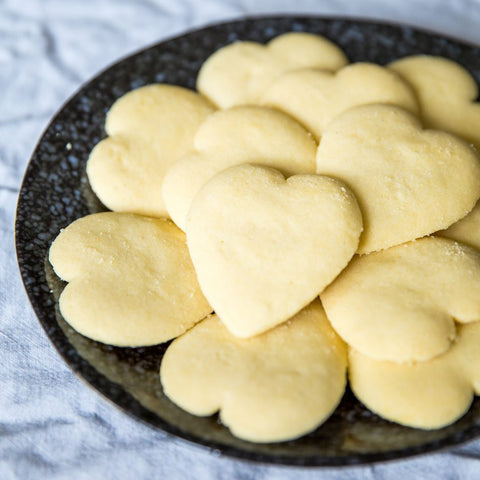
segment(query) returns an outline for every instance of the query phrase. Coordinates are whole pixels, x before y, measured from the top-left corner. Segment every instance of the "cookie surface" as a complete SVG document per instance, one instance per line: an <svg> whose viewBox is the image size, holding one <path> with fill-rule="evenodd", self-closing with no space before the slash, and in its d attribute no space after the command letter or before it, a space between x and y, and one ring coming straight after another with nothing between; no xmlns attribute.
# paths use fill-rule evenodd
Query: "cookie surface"
<svg viewBox="0 0 480 480"><path fill-rule="evenodd" d="M168 219L144 217L132 214L107 212L87 216L76 221L61 232L50 248L49 259L57 275L68 283L59 299L60 310L66 321L78 332L92 339L105 343L120 346L140 346L161 343L179 335L210 313L211 309L200 290L185 242L185 235Z"/></svg>
<svg viewBox="0 0 480 480"><path fill-rule="evenodd" d="M415 91L420 105L420 116L425 127L448 131L463 138L468 142L474 144L480 152L480 103L476 102L478 95L478 87L468 71L454 61L441 57L418 55L403 58L390 64L389 68L396 72L411 84Z"/></svg>
<svg viewBox="0 0 480 480"><path fill-rule="evenodd" d="M342 273L320 296L329 319L335 329L350 346L363 354L375 359L399 362L426 361L448 350L456 335L456 322L466 323L480 320L480 253L469 247L448 239L428 237L382 251L355 258Z"/></svg>
<svg viewBox="0 0 480 480"><path fill-rule="evenodd" d="M346 265L356 250L362 226L361 214L354 196L340 181L316 175L295 175L286 180L279 171L248 165L240 165L223 171L210 180L195 197L187 222L187 242L202 290L215 311L233 334L240 337L249 337L263 332L288 319L309 303L331 282Z"/></svg>
<svg viewBox="0 0 480 480"><path fill-rule="evenodd" d="M466 413L473 399L474 394L480 394L480 351L478 347L480 343L480 321L459 326L457 340L446 353L429 361L406 364L375 360L351 349L349 353L349 381L355 396L371 410L386 419L411 427L426 429L434 429L441 428L452 423Z"/></svg>
<svg viewBox="0 0 480 480"><path fill-rule="evenodd" d="M480 159L466 142L447 133L433 130L423 130L417 118L399 107L384 105L365 105L350 109L337 117L324 132L317 154L317 173L338 178L349 186L357 197L364 218L364 229L358 252L365 253L382 249L424 236L449 226L467 214L474 206L480 194Z"/></svg>
<svg viewBox="0 0 480 480"><path fill-rule="evenodd" d="M308 129L318 141L329 122L342 112L354 106L373 103L386 103L400 106L414 114L418 113L418 106L412 88L396 74L388 69L372 63L357 63L345 67L335 72L323 70L307 69L291 71L282 75L268 87L261 99L263 104L277 108L292 116Z"/></svg>
<svg viewBox="0 0 480 480"><path fill-rule="evenodd" d="M346 380L346 347L330 326L319 301L316 300L285 324L251 339L239 339L231 335L216 315L209 317L172 343L164 355L160 371L162 385L167 396L175 403L192 414L206 416L219 411L222 422L238 437L255 442L276 442L296 438L311 431L328 418L340 401L344 391Z"/></svg>
<svg viewBox="0 0 480 480"><path fill-rule="evenodd" d="M480 251L480 202L478 202L469 214L449 227L448 229L437 232L436 235L452 239L468 245L475 248Z"/></svg>
<svg viewBox="0 0 480 480"><path fill-rule="evenodd" d="M241 41L226 46L220 49L207 59L200 70L197 82L197 89L220 108L227 108L238 105L257 104L261 95L271 82L285 71L308 67L335 70L349 63L340 48L322 36L307 33L293 32L276 37L266 45L253 42Z"/></svg>
<svg viewBox="0 0 480 480"><path fill-rule="evenodd" d="M166 216L167 212L161 194L161 187L165 173L172 163L193 147L193 136L201 122L214 110L208 101L194 92L180 87L160 84L142 87L128 93L116 101L107 115L105 129L108 137L104 139L92 150L87 165L87 173L91 187L103 203L111 210L136 213L151 216Z"/></svg>
<svg viewBox="0 0 480 480"><path fill-rule="evenodd" d="M287 115L267 107L251 106L253 107L238 107L214 113L201 125L194 138L195 151L185 156L173 165L167 173L163 185L162 193L170 216L179 227L185 230L187 214L193 199L202 186L217 173L229 167L244 163L253 163L278 169L286 176L302 173L315 173L316 143L305 129Z"/></svg>

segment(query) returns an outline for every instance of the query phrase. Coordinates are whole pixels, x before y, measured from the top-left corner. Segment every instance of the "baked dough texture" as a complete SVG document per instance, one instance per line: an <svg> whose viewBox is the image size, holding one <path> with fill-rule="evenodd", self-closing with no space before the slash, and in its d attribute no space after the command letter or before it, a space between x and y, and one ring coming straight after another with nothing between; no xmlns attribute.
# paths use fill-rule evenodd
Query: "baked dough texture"
<svg viewBox="0 0 480 480"><path fill-rule="evenodd" d="M167 212L161 194L161 187L165 173L171 164L193 147L193 136L200 124L214 109L208 101L199 95L187 89L175 86L155 84L136 89L126 94L114 103L107 115L105 129L108 136L94 147L90 155L87 165L87 174L92 188L104 205L113 211L131 212L151 216L166 216Z"/></svg>
<svg viewBox="0 0 480 480"><path fill-rule="evenodd" d="M428 361L409 364L402 364L386 361L377 361L352 349L349 352L349 375L350 385L356 397L372 411L387 419L407 426L424 429L436 429L449 425L462 416L469 408L475 394L480 395L480 321L459 326L457 339L450 349L442 355Z"/></svg>
<svg viewBox="0 0 480 480"><path fill-rule="evenodd" d="M227 108L238 105L257 104L266 88L279 76L286 71L307 67L335 70L347 64L348 60L342 50L332 42L321 36L308 33L292 32L276 37L266 45L248 41L237 42L226 46L218 50L206 60L201 69L197 81L197 89L220 108Z"/></svg>
<svg viewBox="0 0 480 480"><path fill-rule="evenodd" d="M205 416L220 411L220 419L237 437L254 442L277 442L296 438L313 430L327 419L341 400L346 385L346 347L331 327L317 299L288 322L259 336L249 339L239 339L230 334L216 315L206 319L171 344L163 358L160 371L162 385L167 396L182 408L195 415Z"/></svg>
<svg viewBox="0 0 480 480"><path fill-rule="evenodd" d="M233 167L218 174L203 187L195 198L187 220L187 242L202 290L216 312L233 335L240 337L249 337L263 332L287 320L312 301L345 267L356 250L362 227L361 213L354 196L340 181L316 175L295 175L286 180L279 171L246 164Z"/></svg>
<svg viewBox="0 0 480 480"><path fill-rule="evenodd" d="M60 233L50 248L49 259L57 275L68 283L59 299L60 310L65 320L78 332L92 339L112 345L134 347L161 343L180 335L211 312L211 308L200 290L185 242L185 235L169 220L162 218L151 218L125 213L106 212L86 216L74 222Z"/></svg>
<svg viewBox="0 0 480 480"><path fill-rule="evenodd" d="M319 140L325 128L336 116L354 106L373 103L384 103L393 104L404 108L414 114L418 114L418 104L413 90L399 75L388 69L372 63L355 63L347 66L335 72L323 70L305 69L287 72L281 76L267 88L261 100L263 104L275 107L290 115L302 124Z"/></svg>
<svg viewBox="0 0 480 480"><path fill-rule="evenodd" d="M253 163L278 169L286 176L304 173L315 173L316 164L315 159L317 145L309 133L288 115L268 107L251 106L239 107L215 112L201 125L194 138L195 151L185 156L173 165L167 173L163 185L163 197L169 213L174 222L184 231L186 227L186 217L194 196L207 181L217 173L231 166L246 163Z"/></svg>
<svg viewBox="0 0 480 480"><path fill-rule="evenodd" d="M448 229L437 232L437 235L459 241L475 248L480 251L480 202L479 201L468 215L452 225Z"/></svg>
<svg viewBox="0 0 480 480"><path fill-rule="evenodd" d="M448 133L432 130L424 130L415 116L396 106L375 104L355 107L338 116L325 131L317 153L317 173L338 178L347 184L356 196L363 214L364 228L358 252L365 253L383 249L430 234L438 230L446 228L467 214L474 206L480 195L480 159L466 142Z"/></svg>
<svg viewBox="0 0 480 480"><path fill-rule="evenodd" d="M396 72L412 85L417 95L420 106L421 119L425 127L443 130L457 135L476 146L477 150L480 151L480 103L476 102L478 95L478 86L467 70L454 61L441 57L418 55L403 58L390 64L389 68Z"/></svg>
<svg viewBox="0 0 480 480"><path fill-rule="evenodd" d="M480 320L480 252L472 248L449 239L428 237L382 251L363 256L356 257L342 273L320 296L329 319L336 331L354 349L374 359L398 362L426 361L447 351L456 337L456 322L467 323Z"/></svg>

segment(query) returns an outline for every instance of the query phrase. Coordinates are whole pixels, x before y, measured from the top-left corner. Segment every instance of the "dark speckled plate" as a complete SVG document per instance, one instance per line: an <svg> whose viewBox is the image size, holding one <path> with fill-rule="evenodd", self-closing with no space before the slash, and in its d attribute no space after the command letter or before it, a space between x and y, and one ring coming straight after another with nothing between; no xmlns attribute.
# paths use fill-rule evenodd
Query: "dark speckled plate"
<svg viewBox="0 0 480 480"><path fill-rule="evenodd" d="M132 89L153 82L165 82L193 88L198 70L204 60L219 47L239 39L264 42L282 33L293 30L319 33L333 40L344 49L351 61L370 61L384 64L406 55L423 53L443 56L456 60L467 68L479 82L480 76L480 49L434 34L419 31L409 27L342 19L279 17L244 20L213 26L155 45L117 63L86 84L61 110L51 122L35 150L26 172L18 203L16 226L16 243L21 274L32 305L45 331L59 352L74 371L105 396L134 417L174 435L232 456L262 462L312 466L357 464L397 458L435 450L471 439L480 433L480 399L476 400L467 414L455 424L437 431L424 431L403 427L384 421L361 406L348 391L336 412L325 424L309 435L298 440L276 444L254 444L237 439L213 417L205 418L194 417L177 408L164 396L158 378L159 365L166 346L132 349L110 347L86 339L67 326L58 313L56 301L63 285L55 276L46 260L47 250L60 229L80 217L103 208L91 191L85 178L85 164L90 150L105 135L103 127L107 109L119 97Z"/></svg>

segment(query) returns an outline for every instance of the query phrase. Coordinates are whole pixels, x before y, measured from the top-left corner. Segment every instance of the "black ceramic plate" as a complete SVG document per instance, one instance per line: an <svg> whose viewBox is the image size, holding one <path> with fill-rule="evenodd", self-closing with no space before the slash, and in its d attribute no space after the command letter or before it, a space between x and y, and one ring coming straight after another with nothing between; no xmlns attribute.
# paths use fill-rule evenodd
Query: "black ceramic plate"
<svg viewBox="0 0 480 480"><path fill-rule="evenodd" d="M348 390L333 416L313 433L298 440L276 444L254 444L237 439L213 417L201 418L189 415L168 401L162 391L158 378L159 365L166 346L132 349L110 347L86 339L67 326L58 313L56 301L63 285L54 275L46 259L49 245L61 229L80 217L103 208L91 191L85 177L85 164L90 150L105 134L103 128L106 111L116 99L130 90L152 82L163 82L194 88L196 75L203 61L218 48L236 40L251 40L264 43L273 37L288 31L306 31L325 35L343 48L351 61L368 61L384 64L403 56L422 53L443 56L455 60L467 68L479 83L480 77L480 49L436 34L419 31L409 27L365 22L357 20L296 17L250 19L212 26L155 45L117 63L86 84L60 111L51 122L37 146L26 172L19 198L16 223L16 241L19 264L25 287L38 318L50 339L71 368L97 390L134 417L174 435L232 456L263 462L298 465L345 465L392 459L435 450L471 439L480 433L480 399L476 400L467 414L455 424L437 431L424 431L403 427L384 421L361 406Z"/></svg>

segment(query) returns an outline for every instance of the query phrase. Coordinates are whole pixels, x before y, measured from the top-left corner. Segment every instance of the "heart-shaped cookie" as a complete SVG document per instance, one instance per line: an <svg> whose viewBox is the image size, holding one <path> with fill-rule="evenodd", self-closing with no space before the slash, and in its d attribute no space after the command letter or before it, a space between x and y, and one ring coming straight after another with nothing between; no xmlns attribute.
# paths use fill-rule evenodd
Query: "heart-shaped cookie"
<svg viewBox="0 0 480 480"><path fill-rule="evenodd" d="M315 173L316 143L305 129L288 115L267 107L252 106L248 107L239 107L215 112L201 125L194 138L195 151L187 155L174 164L167 173L163 183L163 197L172 220L185 231L187 214L193 199L202 186L217 173L229 167L244 163L253 163L278 169L286 176L302 173Z"/></svg>
<svg viewBox="0 0 480 480"><path fill-rule="evenodd" d="M399 362L426 361L447 351L456 336L456 322L466 323L480 320L480 252L467 246L448 239L433 237L427 237L372 254L356 257L342 273L320 296L329 319L336 330L348 344L363 354L375 359Z"/></svg>
<svg viewBox="0 0 480 480"><path fill-rule="evenodd" d="M389 420L412 427L426 429L441 428L452 423L463 415L468 409L473 399L474 394L480 395L480 321L459 326L457 340L446 353L429 361L406 364L399 364L387 361L377 361L352 349L349 353L349 378L351 387L356 397L372 411Z"/></svg>
<svg viewBox="0 0 480 480"><path fill-rule="evenodd" d="M319 140L325 128L336 116L354 106L373 103L387 103L402 107L413 113L418 113L418 105L413 90L400 76L388 69L372 63L356 63L345 67L335 72L323 70L307 69L291 71L284 74L269 86L262 97L261 103L280 109L293 117L306 127Z"/></svg>
<svg viewBox="0 0 480 480"><path fill-rule="evenodd" d="M347 110L329 124L323 135L317 154L317 173L338 178L347 184L356 196L363 214L364 228L358 252L365 253L382 249L424 236L449 226L467 214L474 206L480 195L480 158L466 142L448 133L423 129L416 117L401 108L387 105L364 105Z"/></svg>
<svg viewBox="0 0 480 480"><path fill-rule="evenodd" d="M187 221L187 242L202 290L215 311L233 334L239 337L249 337L267 330L291 317L315 298L344 268L356 250L362 227L361 214L353 194L340 181L317 175L296 175L285 180L282 174L276 170L250 165L239 165L223 171L214 177L202 188L193 201Z"/></svg>
<svg viewBox="0 0 480 480"><path fill-rule="evenodd" d="M193 136L201 122L214 110L208 101L194 92L181 87L166 85L149 85L128 93L116 101L107 115L105 129L109 136L103 140L92 150L87 165L87 173L91 187L103 203L111 210L136 213L153 216L166 216L167 212L161 194L161 187L165 173L174 162L193 147Z"/></svg>
<svg viewBox="0 0 480 480"><path fill-rule="evenodd" d="M256 104L269 84L284 72L290 70L309 67L335 70L349 63L341 49L330 41L321 36L308 33L291 32L274 38L266 45L248 41L238 42L226 46L220 49L208 58L202 66L197 81L197 89L220 108L227 108L238 105Z"/></svg>
<svg viewBox="0 0 480 480"><path fill-rule="evenodd" d="M230 334L219 319L215 315L203 321L170 345L163 358L160 372L162 385L167 396L182 408L193 414L204 416L220 411L220 419L237 437L256 442L278 442L298 437L314 429L329 417L343 396L346 380L346 347L332 329L317 299L288 322L254 338L248 339L239 339Z"/></svg>
<svg viewBox="0 0 480 480"><path fill-rule="evenodd" d="M201 292L185 242L185 235L169 220L161 218L150 218L131 214L107 212L87 216L75 221L60 233L50 248L49 259L57 275L68 283L60 297L59 304L62 315L71 326L85 336L107 344L132 347L157 344L175 337L184 332L212 311Z"/></svg>
<svg viewBox="0 0 480 480"><path fill-rule="evenodd" d="M415 89L420 106L420 117L425 127L444 130L457 135L471 143L480 151L480 103L476 102L478 95L478 88L476 82L465 68L453 61L446 58L422 55L403 58L390 64L389 68L401 75Z"/></svg>

